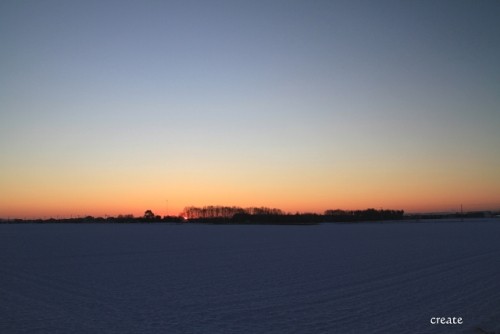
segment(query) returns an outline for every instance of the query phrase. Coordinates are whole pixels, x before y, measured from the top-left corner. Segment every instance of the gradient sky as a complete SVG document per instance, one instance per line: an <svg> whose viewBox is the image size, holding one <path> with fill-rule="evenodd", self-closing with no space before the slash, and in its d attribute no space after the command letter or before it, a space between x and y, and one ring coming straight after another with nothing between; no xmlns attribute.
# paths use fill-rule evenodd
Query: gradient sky
<svg viewBox="0 0 500 334"><path fill-rule="evenodd" d="M37 217L89 215L141 214L148 208L159 214L178 214L184 206L224 205L277 207L289 212L334 209L390 208L411 211L429 211L468 210L500 208L500 1L152 1L2 1L0 10L0 217Z"/></svg>

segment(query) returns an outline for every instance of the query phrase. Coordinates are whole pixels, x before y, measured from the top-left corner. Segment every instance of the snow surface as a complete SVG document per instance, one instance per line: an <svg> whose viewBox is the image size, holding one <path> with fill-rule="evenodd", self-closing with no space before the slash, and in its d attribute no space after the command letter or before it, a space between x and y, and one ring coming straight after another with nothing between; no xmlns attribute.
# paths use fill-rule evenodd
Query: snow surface
<svg viewBox="0 0 500 334"><path fill-rule="evenodd" d="M153 224L93 224L0 224L0 333L397 333L475 333L478 326L488 333L500 332L500 219L484 219L453 222L326 224L311 226L248 226ZM430 325L432 316L463 317L464 325Z"/></svg>

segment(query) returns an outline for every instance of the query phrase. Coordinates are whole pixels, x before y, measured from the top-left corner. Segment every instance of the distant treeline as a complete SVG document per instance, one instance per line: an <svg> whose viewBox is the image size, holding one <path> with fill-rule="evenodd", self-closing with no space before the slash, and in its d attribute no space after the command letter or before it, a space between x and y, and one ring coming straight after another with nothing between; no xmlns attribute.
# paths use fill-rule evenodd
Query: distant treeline
<svg viewBox="0 0 500 334"><path fill-rule="evenodd" d="M187 219L195 219L218 218L232 218L237 215L248 215L263 216L274 215L276 216L285 214L280 209L263 207L258 207L244 208L232 206L233 207L225 206L207 206L199 208L200 207L189 206L191 207L186 207L180 215Z"/></svg>
<svg viewBox="0 0 500 334"><path fill-rule="evenodd" d="M349 211L337 209L333 210L326 210L324 214L326 221L333 222L345 222L368 221L395 220L400 220L404 218L404 210L378 210L371 208L370 209L362 210Z"/></svg>
<svg viewBox="0 0 500 334"><path fill-rule="evenodd" d="M351 211L339 210L326 210L323 215L319 214L306 213L286 214L280 209L262 207L258 208L253 207L249 208L218 206L207 206L205 207L186 207L181 215L190 221L204 223L224 223L247 224L312 224L326 222L347 222L370 221L393 220L400 220L404 218L404 210L380 210L372 209Z"/></svg>
<svg viewBox="0 0 500 334"><path fill-rule="evenodd" d="M0 223L196 223L219 224L275 224L279 225L302 224L335 223L346 223L399 220L442 219L478 218L499 217L500 212L481 211L477 212L436 214L405 214L403 210L377 210L372 208L364 210L326 210L323 214L307 213L285 213L280 209L261 207L244 208L232 206L215 206L195 207L191 206L184 209L179 216L163 216L156 215L150 210L146 210L143 216L136 217L132 214L120 215L113 217L95 217L91 216L57 219L53 218L47 219L0 219Z"/></svg>
<svg viewBox="0 0 500 334"><path fill-rule="evenodd" d="M59 218L37 219L6 219L0 220L0 223L181 223L186 221L182 217L176 216L166 216L162 217L157 215L153 217L143 217L145 216L136 217L132 215L120 215L114 216L98 217L90 216L71 218Z"/></svg>
<svg viewBox="0 0 500 334"><path fill-rule="evenodd" d="M417 213L405 215L405 218L409 220L432 219L451 219L474 218L489 218L500 217L500 211L496 212L497 211L472 211L474 212L454 213L433 213L421 214Z"/></svg>

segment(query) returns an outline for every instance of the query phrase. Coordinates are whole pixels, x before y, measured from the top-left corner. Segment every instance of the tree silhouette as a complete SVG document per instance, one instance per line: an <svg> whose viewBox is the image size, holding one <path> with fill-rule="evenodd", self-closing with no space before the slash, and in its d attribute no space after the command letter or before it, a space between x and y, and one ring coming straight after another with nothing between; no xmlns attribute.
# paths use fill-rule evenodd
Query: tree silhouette
<svg viewBox="0 0 500 334"><path fill-rule="evenodd" d="M155 214L150 210L146 210L144 214L144 218L147 220L151 220L155 218Z"/></svg>

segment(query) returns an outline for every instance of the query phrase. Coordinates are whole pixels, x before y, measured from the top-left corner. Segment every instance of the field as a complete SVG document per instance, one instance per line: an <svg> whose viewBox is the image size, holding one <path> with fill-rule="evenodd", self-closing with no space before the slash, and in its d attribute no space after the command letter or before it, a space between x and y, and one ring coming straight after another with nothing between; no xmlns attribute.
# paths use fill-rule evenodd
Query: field
<svg viewBox="0 0 500 334"><path fill-rule="evenodd" d="M489 333L500 333L500 219L482 220L338 224L323 224L311 226L279 226L167 224L0 224L0 333L476 333L480 329ZM431 325L431 317L462 317L463 325Z"/></svg>

